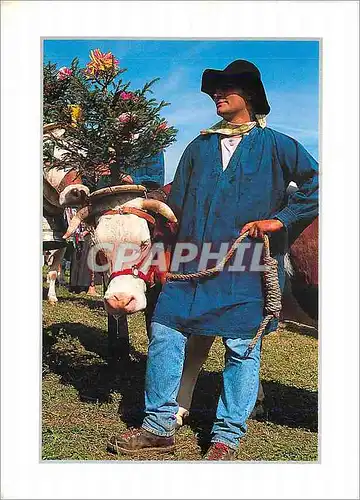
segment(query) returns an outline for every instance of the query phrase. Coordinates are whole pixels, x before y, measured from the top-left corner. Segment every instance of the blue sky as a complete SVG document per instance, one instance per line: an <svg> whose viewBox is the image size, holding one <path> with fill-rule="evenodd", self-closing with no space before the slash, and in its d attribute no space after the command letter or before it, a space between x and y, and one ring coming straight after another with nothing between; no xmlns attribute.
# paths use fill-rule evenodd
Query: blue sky
<svg viewBox="0 0 360 500"><path fill-rule="evenodd" d="M131 82L130 89L141 88L146 82L158 77L160 81L153 86L154 98L170 102L171 106L164 108L162 114L169 124L178 129L177 142L168 148L165 153L166 183L171 181L184 148L197 135L202 128L209 126L219 120L212 101L207 95L200 92L201 75L206 68L223 69L235 59L246 59L254 63L260 70L271 109L268 119L268 126L295 138L318 160L319 65L319 41L245 40L130 40L80 39L78 40L44 40L44 60L57 63L59 67L69 65L73 57L79 57L81 67L89 61L89 50L97 48L104 52L111 51L120 62L120 66L128 69L123 75L123 80Z"/></svg>

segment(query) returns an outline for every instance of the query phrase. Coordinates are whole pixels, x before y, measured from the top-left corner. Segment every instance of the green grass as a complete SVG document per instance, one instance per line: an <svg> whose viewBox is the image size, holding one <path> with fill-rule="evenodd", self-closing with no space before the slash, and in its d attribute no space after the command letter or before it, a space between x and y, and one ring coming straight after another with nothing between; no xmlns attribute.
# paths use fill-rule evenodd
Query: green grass
<svg viewBox="0 0 360 500"><path fill-rule="evenodd" d="M84 294L76 295L69 293L64 286L58 289L59 303L53 307L44 300L43 311L43 371L42 456L44 460L143 460L141 454L129 457L112 455L105 450L108 436L123 431L128 427L140 424L143 413L143 389L147 347L147 339L143 316L139 314L129 317L130 346L131 354L129 362L118 365L116 370L110 368L107 362L107 318L100 298L91 298ZM317 439L317 341L312 330L288 323L266 337L263 342L261 376L265 392L266 413L262 419L249 419L247 436L242 440L237 460L254 461L314 461L318 460ZM146 460L201 460L208 440L221 383L221 374L223 367L223 348L221 340L217 339L212 348L208 359L200 375L188 424L178 431L176 438L176 451L174 455L148 455Z"/></svg>

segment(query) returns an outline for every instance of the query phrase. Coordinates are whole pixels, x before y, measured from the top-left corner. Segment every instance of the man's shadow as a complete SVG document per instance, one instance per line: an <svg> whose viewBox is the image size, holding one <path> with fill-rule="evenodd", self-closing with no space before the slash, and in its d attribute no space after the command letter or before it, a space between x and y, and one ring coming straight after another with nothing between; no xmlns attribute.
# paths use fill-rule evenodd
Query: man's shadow
<svg viewBox="0 0 360 500"><path fill-rule="evenodd" d="M45 372L50 371L60 375L62 383L72 385L78 392L80 400L92 403L102 403L112 401L114 392L121 396L118 411L122 420L127 426L136 427L141 425L144 415L144 388L146 364L146 356L130 346L130 354L116 363L109 363L108 338L103 330L77 323L62 322L44 329L43 342ZM290 427L308 429L316 433L318 422L318 394L314 392L285 385L275 382L263 382L265 397L265 415L258 419ZM199 445L205 450L210 440L211 430L215 418L216 408L222 385L222 374L218 372L210 372L202 370L199 375L187 424L198 437ZM71 339L78 339L80 349L63 349L56 347L61 335Z"/></svg>

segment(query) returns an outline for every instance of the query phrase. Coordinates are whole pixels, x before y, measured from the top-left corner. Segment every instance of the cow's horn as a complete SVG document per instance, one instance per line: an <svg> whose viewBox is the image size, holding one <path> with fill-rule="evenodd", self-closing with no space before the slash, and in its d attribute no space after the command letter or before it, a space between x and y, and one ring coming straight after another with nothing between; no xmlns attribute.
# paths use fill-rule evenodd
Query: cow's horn
<svg viewBox="0 0 360 500"><path fill-rule="evenodd" d="M81 222L85 221L88 218L97 214L97 213L100 209L100 207L97 208L90 205L84 207L77 211L77 212L71 220L70 222L67 230L62 239L66 239L70 237L75 231L79 226Z"/></svg>
<svg viewBox="0 0 360 500"><path fill-rule="evenodd" d="M175 215L169 206L163 202L158 200L152 199L143 199L140 208L157 213L158 213L166 218L171 222L177 222L177 219Z"/></svg>
<svg viewBox="0 0 360 500"><path fill-rule="evenodd" d="M64 128L64 125L60 123L54 122L55 123L44 124L43 127L43 133L46 134L55 130L58 129Z"/></svg>

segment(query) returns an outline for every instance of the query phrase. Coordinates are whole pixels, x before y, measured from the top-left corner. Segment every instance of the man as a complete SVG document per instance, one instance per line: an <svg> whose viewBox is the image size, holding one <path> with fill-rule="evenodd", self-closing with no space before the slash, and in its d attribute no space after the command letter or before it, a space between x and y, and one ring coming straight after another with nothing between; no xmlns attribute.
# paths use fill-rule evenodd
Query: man
<svg viewBox="0 0 360 500"><path fill-rule="evenodd" d="M223 70L208 69L203 73L201 90L211 96L215 103L217 113L223 120L200 134L186 149L178 166L168 202L179 220L178 242L192 242L201 250L204 243L212 242L212 252L218 252L222 242L233 242L239 234L249 230L249 236L245 241L259 241L266 232L270 238L272 255L277 259L280 287L284 285L284 256L288 234L298 224L310 224L317 215L318 205L318 165L306 150L294 139L266 127L265 117L270 110L259 71L251 62L237 59ZM209 460L233 460L240 441L246 431L246 422L255 404L259 382L260 354L260 340L249 355L244 355L263 318L264 299L260 271L231 272L227 265L217 276L210 279L168 282L164 285L152 319L145 385L145 418L141 428L110 439L109 448L113 452L128 453L155 450L166 452L174 450L175 415L178 408L176 399L182 372L185 347L189 335L222 336L226 351L222 390L212 431L211 445L205 458ZM198 272L198 259L180 265L179 273ZM291 195L285 205L286 189L290 181L295 181L300 190ZM266 332L276 329L276 321L272 321Z"/></svg>

